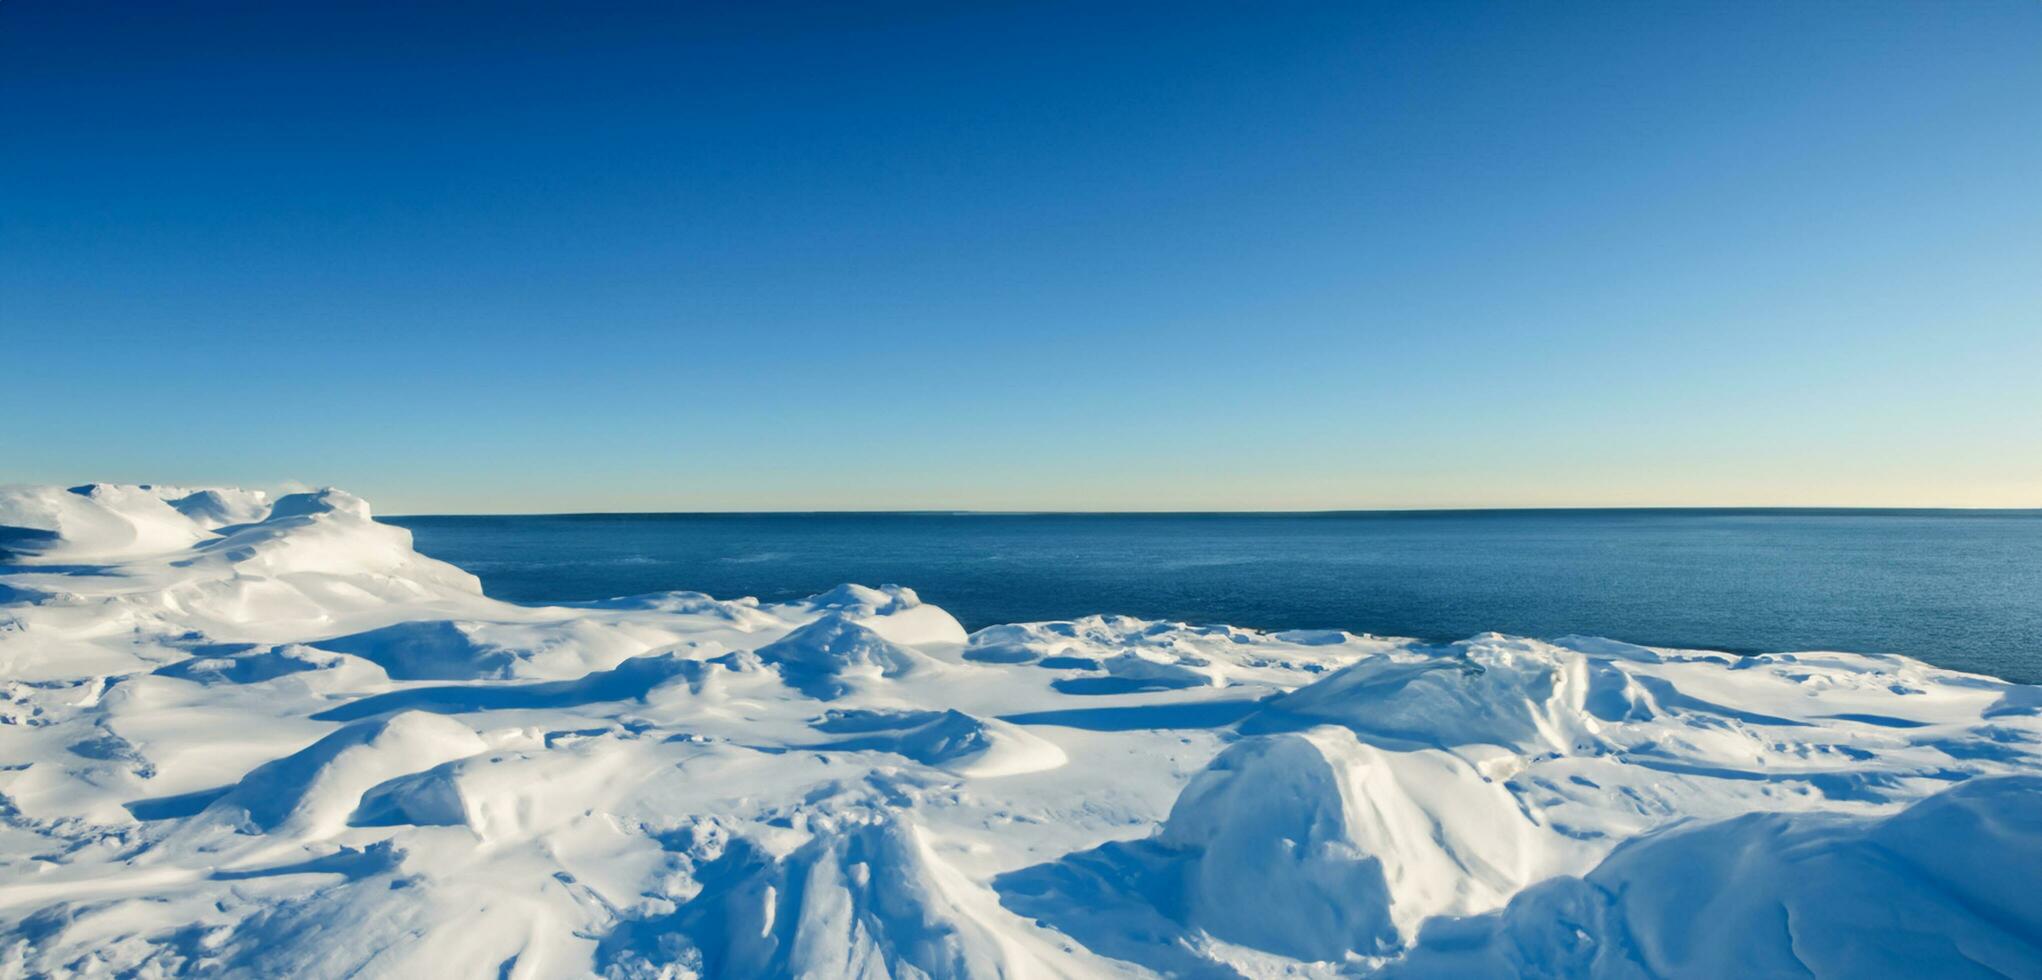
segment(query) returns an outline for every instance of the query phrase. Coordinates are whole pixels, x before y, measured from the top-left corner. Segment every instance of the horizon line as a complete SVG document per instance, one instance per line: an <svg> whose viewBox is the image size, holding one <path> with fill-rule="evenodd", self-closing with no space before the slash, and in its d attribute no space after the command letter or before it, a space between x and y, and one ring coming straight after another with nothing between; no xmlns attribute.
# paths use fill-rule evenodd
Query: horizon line
<svg viewBox="0 0 2042 980"><path fill-rule="evenodd" d="M1617 512L1658 513L1935 514L1971 514L2042 515L2041 507L1840 505L1553 505L1545 506L1340 508L1318 509L1157 509L1119 510L918 508L886 509L681 510L661 511L633 510L549 511L477 513L396 513L375 515L382 518L606 517L884 516L1073 516L1096 517L1434 515Z"/></svg>

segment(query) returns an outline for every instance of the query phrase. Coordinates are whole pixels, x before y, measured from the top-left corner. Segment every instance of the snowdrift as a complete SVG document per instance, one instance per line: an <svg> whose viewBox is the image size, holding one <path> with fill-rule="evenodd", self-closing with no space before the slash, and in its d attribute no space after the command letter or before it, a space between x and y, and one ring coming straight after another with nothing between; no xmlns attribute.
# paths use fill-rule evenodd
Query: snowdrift
<svg viewBox="0 0 2042 980"><path fill-rule="evenodd" d="M586 976L1963 975L2042 976L2042 921L2030 892L2042 877L2042 690L1895 658L1817 652L1745 657L1569 636L1549 642L1490 634L1443 646L1324 630L1274 633L1103 616L966 631L908 588L849 585L787 604L677 592L538 607L489 600L471 574L421 555L352 495L103 485L0 490L0 975Z"/></svg>
<svg viewBox="0 0 2042 980"><path fill-rule="evenodd" d="M1533 971L1576 975L1715 976L2042 975L2042 909L2032 892L2042 873L2042 778L2021 776L1972 780L1884 817L1805 813L1761 813L1669 831L1627 844L1584 877L1557 878L1523 892L1499 912L1473 919L1437 921L1425 929L1413 954L1392 972L1405 976L1513 975Z"/></svg>

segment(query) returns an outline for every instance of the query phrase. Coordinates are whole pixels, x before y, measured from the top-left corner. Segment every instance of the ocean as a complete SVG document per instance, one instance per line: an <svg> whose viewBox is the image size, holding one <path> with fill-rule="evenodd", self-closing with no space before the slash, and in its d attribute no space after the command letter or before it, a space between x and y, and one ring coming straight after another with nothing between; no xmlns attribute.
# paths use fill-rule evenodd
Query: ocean
<svg viewBox="0 0 2042 980"><path fill-rule="evenodd" d="M803 597L844 582L908 585L973 629L997 623L1075 618L1095 612L1266 629L1327 628L1446 641L1489 631L1544 638L1583 633L1645 644L1749 652L1819 650L1906 654L1935 665L2042 683L2042 511L1796 510L1530 510L1281 514L990 514L878 513L420 516L383 519L413 531L418 550L477 573L490 596L527 603L585 600L674 589L772 601Z"/></svg>

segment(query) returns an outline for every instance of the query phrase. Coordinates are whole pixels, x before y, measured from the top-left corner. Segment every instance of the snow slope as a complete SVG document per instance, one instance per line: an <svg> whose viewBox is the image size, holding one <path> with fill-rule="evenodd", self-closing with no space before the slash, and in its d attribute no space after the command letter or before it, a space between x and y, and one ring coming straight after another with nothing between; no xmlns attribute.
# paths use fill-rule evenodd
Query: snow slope
<svg viewBox="0 0 2042 980"><path fill-rule="evenodd" d="M965 630L906 588L849 586L783 605L678 592L549 607L489 600L472 575L425 557L351 495L98 486L0 489L0 976L132 975L327 976L1681 976L2042 975L2042 691L1892 657L1812 653L1745 658L1573 637L1547 642L1489 634L1444 647L1320 630L1272 633L1105 617Z"/></svg>

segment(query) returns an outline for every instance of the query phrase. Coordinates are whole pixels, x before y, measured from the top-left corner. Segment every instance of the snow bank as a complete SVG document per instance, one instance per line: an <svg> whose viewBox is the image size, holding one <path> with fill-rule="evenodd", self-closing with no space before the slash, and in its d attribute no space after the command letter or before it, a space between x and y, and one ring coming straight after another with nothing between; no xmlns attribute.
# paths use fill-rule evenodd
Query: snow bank
<svg viewBox="0 0 2042 980"><path fill-rule="evenodd" d="M187 549L207 536L208 528L170 503L190 496L183 491L167 488L99 484L60 490L56 488L0 488L0 547L12 553L14 561L47 563L115 560Z"/></svg>
<svg viewBox="0 0 2042 980"><path fill-rule="evenodd" d="M235 490L93 485L0 492L0 975L586 976L1619 975L2042 975L2042 923L2028 894L2042 869L2042 691L1899 659L1816 652L1744 658L1572 636L1549 642L1487 634L1442 647L1327 630L1272 633L1105 616L965 631L908 588L847 585L787 604L677 592L548 606L502 604L340 490L272 497Z"/></svg>
<svg viewBox="0 0 2042 980"><path fill-rule="evenodd" d="M241 823L248 832L284 836L324 837L338 830L369 788L395 775L484 751L488 747L472 730L456 721L420 712L407 712L388 718L345 726L296 753L254 769L206 812Z"/></svg>
<svg viewBox="0 0 2042 980"><path fill-rule="evenodd" d="M1974 779L1884 817L1804 813L1763 813L1681 828L1626 845L1584 877L1557 878L1525 891L1498 914L1432 923L1396 975L1451 977L1524 974L1683 976L2042 976L2042 906L2033 896L2042 875L2042 777Z"/></svg>

